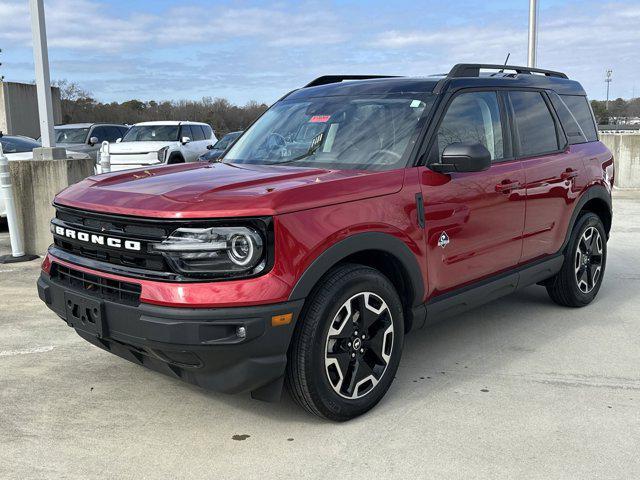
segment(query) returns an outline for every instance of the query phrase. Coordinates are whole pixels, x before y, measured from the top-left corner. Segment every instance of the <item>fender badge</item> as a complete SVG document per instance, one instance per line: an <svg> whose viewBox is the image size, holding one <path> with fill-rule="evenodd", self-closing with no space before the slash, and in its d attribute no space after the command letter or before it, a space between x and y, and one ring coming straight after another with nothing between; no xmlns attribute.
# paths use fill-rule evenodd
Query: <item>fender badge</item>
<svg viewBox="0 0 640 480"><path fill-rule="evenodd" d="M446 232L443 231L440 236L438 242L438 246L443 248L447 246L445 245L448 245L450 240Z"/></svg>

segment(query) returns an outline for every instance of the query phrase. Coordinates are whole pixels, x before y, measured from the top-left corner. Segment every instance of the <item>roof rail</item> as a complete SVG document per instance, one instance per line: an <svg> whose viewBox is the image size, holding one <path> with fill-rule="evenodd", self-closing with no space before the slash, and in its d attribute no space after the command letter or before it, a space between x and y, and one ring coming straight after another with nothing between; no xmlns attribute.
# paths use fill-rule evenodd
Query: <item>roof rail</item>
<svg viewBox="0 0 640 480"><path fill-rule="evenodd" d="M538 73L550 77L554 77L568 79L567 75L561 72L535 68L509 65L485 64L456 64L446 76L450 78L467 77L479 77L480 73L480 69L505 70L512 70L519 74L527 74Z"/></svg>
<svg viewBox="0 0 640 480"><path fill-rule="evenodd" d="M327 75L316 78L302 88L306 88L335 83L338 83L347 80L361 80L383 78L397 78L396 76L380 75Z"/></svg>

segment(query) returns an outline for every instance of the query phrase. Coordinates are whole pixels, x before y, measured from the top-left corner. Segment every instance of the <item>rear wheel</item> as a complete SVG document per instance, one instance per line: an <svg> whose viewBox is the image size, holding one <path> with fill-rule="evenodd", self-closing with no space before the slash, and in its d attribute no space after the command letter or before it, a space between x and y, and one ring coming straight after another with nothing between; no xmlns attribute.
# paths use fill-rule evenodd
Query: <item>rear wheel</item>
<svg viewBox="0 0 640 480"><path fill-rule="evenodd" d="M337 421L345 421L362 414L374 407L381 399L391 385L399 363L403 344L404 322L400 300L393 286L385 276L372 268L349 264L336 269L325 277L314 291L296 328L290 349L286 380L287 386L293 398L305 409L321 417Z"/></svg>
<svg viewBox="0 0 640 480"><path fill-rule="evenodd" d="M552 300L560 305L574 307L582 307L592 302L599 290L603 279L606 263L607 247L606 233L601 219L595 213L587 212L579 217L574 228L565 256L564 263L560 272L547 283L546 288Z"/></svg>

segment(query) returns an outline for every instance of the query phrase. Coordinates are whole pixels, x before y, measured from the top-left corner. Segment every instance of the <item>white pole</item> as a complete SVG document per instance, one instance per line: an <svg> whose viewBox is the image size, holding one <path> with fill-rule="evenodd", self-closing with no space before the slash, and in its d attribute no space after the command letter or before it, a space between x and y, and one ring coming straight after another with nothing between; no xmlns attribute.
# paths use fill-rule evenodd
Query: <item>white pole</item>
<svg viewBox="0 0 640 480"><path fill-rule="evenodd" d="M536 67L536 59L537 37L537 0L529 0L529 18L528 41L528 52L527 67Z"/></svg>
<svg viewBox="0 0 640 480"><path fill-rule="evenodd" d="M21 257L25 256L24 248L15 207L13 192L9 168L9 161L3 152L2 145L0 142L0 187L5 204L12 252L12 257Z"/></svg>
<svg viewBox="0 0 640 480"><path fill-rule="evenodd" d="M109 141L103 141L102 146L99 153L99 157L100 173L109 173L111 170L109 146Z"/></svg>
<svg viewBox="0 0 640 480"><path fill-rule="evenodd" d="M43 147L55 147L54 126L52 99L50 81L49 65L43 0L29 0L31 14L34 58L35 66L38 103L40 126L40 130Z"/></svg>

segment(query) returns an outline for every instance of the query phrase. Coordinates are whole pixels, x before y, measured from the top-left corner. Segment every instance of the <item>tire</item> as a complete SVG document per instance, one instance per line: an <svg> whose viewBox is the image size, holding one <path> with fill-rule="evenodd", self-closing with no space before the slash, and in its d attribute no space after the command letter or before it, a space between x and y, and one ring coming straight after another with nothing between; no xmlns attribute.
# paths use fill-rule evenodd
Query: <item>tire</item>
<svg viewBox="0 0 640 480"><path fill-rule="evenodd" d="M571 307L584 307L593 301L601 286L605 271L607 252L607 238L604 226L600 218L592 212L585 212L579 216L573 229L570 240L565 253L565 259L561 270L546 283L546 289L551 299L559 305Z"/></svg>
<svg viewBox="0 0 640 480"><path fill-rule="evenodd" d="M185 163L185 159L179 154L172 154L167 162L168 166L170 164L178 164Z"/></svg>
<svg viewBox="0 0 640 480"><path fill-rule="evenodd" d="M333 270L322 279L310 295L296 327L289 352L286 376L286 385L292 397L306 410L323 418L335 421L345 421L363 414L375 406L383 397L392 383L400 361L404 337L404 323L402 306L398 294L389 280L377 270L356 264L345 264Z"/></svg>

